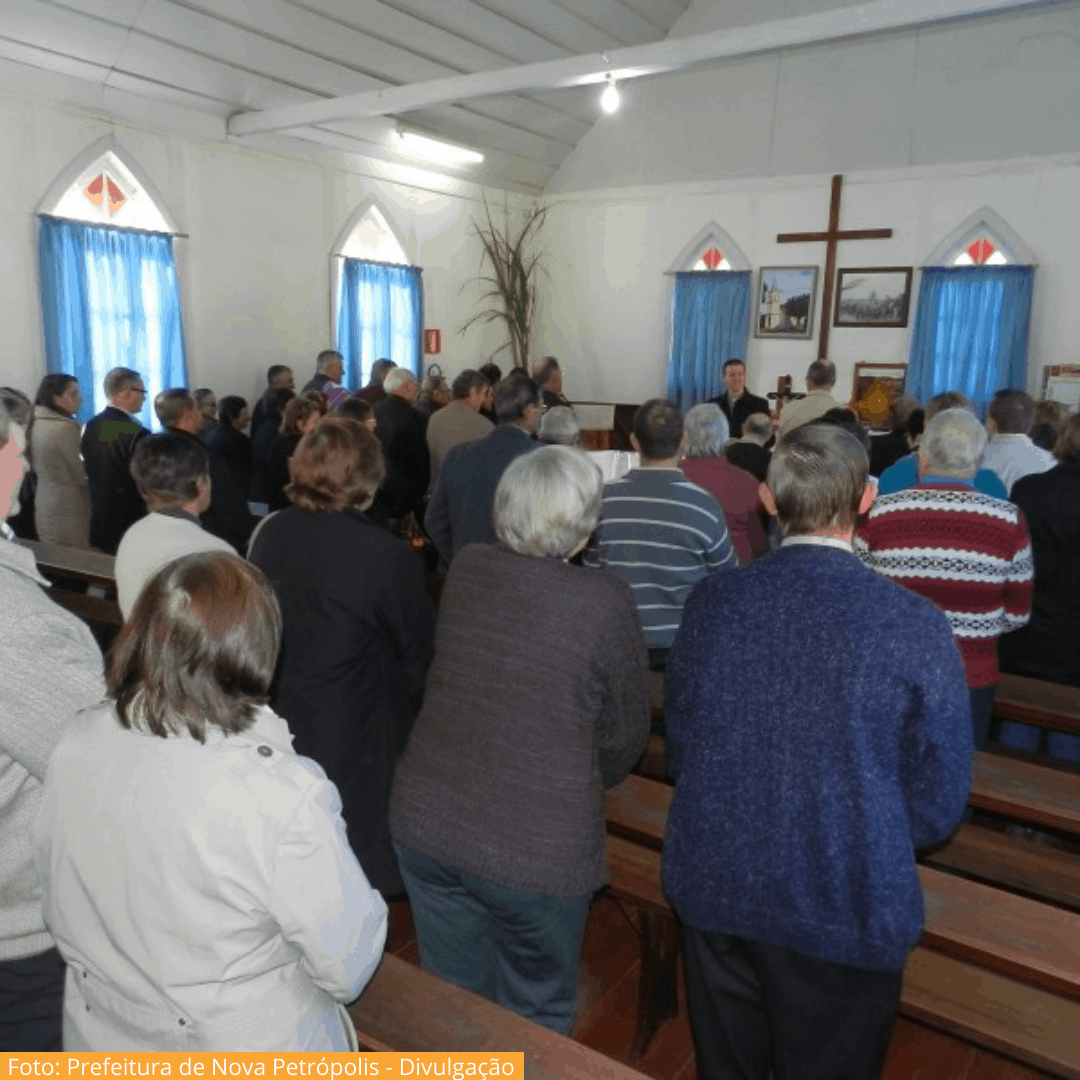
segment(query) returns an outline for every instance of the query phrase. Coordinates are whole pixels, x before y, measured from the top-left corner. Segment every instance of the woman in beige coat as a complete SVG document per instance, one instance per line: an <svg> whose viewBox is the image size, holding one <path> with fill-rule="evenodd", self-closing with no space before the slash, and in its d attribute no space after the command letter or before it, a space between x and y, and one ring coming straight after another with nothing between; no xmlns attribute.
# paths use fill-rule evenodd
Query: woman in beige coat
<svg viewBox="0 0 1080 1080"><path fill-rule="evenodd" d="M82 402L78 379L66 374L49 374L43 379L36 394L30 453L37 476L35 519L39 539L48 543L80 548L89 548L90 497L88 483L80 452L80 427L74 416Z"/></svg>

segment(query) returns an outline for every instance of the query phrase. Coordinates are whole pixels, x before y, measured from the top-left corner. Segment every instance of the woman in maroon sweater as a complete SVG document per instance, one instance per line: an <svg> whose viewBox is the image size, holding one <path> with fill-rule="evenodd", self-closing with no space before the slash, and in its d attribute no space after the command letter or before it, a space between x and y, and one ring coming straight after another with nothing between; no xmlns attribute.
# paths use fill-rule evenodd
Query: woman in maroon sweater
<svg viewBox="0 0 1080 1080"><path fill-rule="evenodd" d="M752 475L728 461L724 456L724 445L728 437L728 423L717 404L707 403L695 406L687 412L684 422L686 440L685 459L680 466L688 479L713 494L721 505L732 542L741 563L745 565L770 550L765 528L766 515L759 494L759 484Z"/></svg>
<svg viewBox="0 0 1080 1080"><path fill-rule="evenodd" d="M576 1009L576 971L590 898L607 880L604 846L603 791L623 778L643 751L649 727L646 646L629 585L614 572L576 566L567 561L585 545L599 518L602 484L598 468L579 450L553 445L522 455L507 468L497 489L493 517L500 543L469 545L456 556L442 592L434 658L422 707L396 772L389 821L411 906L422 963L427 969L555 1030L569 1034Z"/></svg>

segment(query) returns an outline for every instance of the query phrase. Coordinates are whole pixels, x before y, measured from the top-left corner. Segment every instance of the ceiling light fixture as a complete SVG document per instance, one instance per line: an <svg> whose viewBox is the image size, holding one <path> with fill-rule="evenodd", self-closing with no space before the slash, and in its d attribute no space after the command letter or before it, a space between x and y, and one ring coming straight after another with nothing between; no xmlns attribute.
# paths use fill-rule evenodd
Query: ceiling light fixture
<svg viewBox="0 0 1080 1080"><path fill-rule="evenodd" d="M605 112L610 114L615 112L618 108L620 104L620 97L614 77L609 73L607 77L607 85L602 94L600 100L601 106Z"/></svg>
<svg viewBox="0 0 1080 1080"><path fill-rule="evenodd" d="M393 134L396 147L400 152L414 158L443 165L453 166L483 163L484 157L482 153L409 132L397 131Z"/></svg>

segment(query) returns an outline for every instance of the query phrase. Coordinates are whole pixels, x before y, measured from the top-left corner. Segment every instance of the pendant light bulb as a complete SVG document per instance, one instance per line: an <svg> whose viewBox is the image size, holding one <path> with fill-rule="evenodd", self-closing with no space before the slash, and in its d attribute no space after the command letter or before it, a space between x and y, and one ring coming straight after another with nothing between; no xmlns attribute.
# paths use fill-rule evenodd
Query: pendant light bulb
<svg viewBox="0 0 1080 1080"><path fill-rule="evenodd" d="M620 96L618 92L615 80L609 74L607 84L602 94L600 100L601 106L605 112L609 114L613 113L618 109L620 102Z"/></svg>

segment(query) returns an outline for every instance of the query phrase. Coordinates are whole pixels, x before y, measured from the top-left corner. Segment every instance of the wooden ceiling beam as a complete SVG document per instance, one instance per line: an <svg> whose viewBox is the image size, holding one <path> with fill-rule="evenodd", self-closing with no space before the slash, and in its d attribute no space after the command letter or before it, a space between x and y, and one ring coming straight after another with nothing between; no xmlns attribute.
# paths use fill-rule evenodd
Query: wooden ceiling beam
<svg viewBox="0 0 1080 1080"><path fill-rule="evenodd" d="M956 19L990 15L1027 7L1047 6L1047 0L872 0L863 4L796 17L611 50L606 56L593 54L546 61L468 75L454 76L415 84L358 93L317 102L239 113L229 119L229 133L238 136L342 119L395 114L497 94L601 83L609 72L622 79L675 71L699 64L939 23Z"/></svg>

